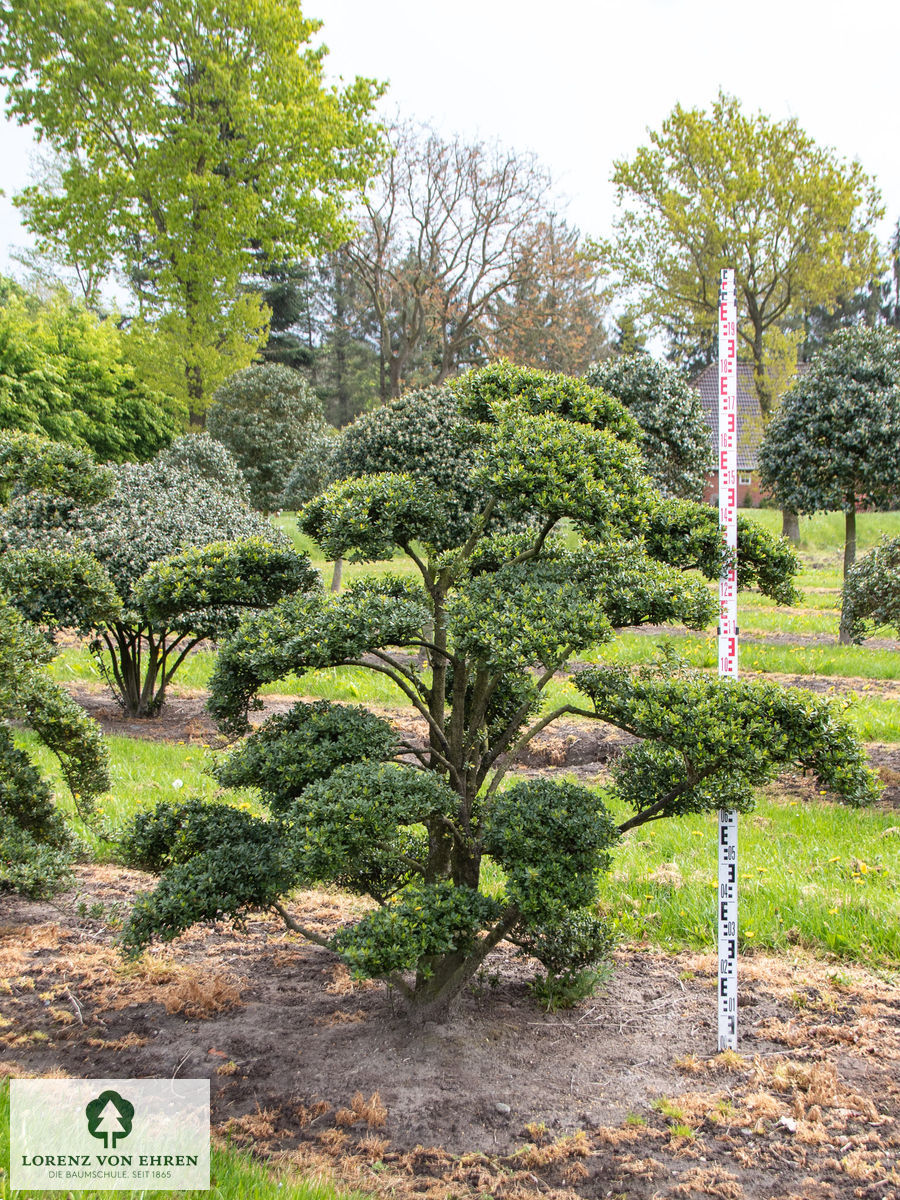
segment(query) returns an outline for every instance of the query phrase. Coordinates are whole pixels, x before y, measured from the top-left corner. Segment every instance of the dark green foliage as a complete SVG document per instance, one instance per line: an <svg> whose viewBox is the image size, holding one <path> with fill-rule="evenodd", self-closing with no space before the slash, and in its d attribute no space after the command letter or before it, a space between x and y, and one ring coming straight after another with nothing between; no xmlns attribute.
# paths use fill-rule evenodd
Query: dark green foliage
<svg viewBox="0 0 900 1200"><path fill-rule="evenodd" d="M408 545L415 541L431 542L442 527L443 514L439 497L421 487L421 483L409 475L378 474L335 484L305 507L300 522L300 529L316 540L329 559L350 556L355 561L375 561L391 557L396 545Z"/></svg>
<svg viewBox="0 0 900 1200"><path fill-rule="evenodd" d="M25 752L15 747L10 730L0 727L0 816L4 829L15 826L35 840L59 848L68 847L70 838L64 819L54 806L52 788L42 777Z"/></svg>
<svg viewBox="0 0 900 1200"><path fill-rule="evenodd" d="M575 675L575 685L592 701L597 717L646 740L618 758L614 771L616 789L642 821L727 807L745 810L753 805L753 789L774 778L787 768L814 771L821 785L855 807L874 801L881 790L867 765L865 752L834 703L799 689L786 689L768 681L720 679L671 660L632 672L622 668L586 668ZM641 823L634 817L625 825Z"/></svg>
<svg viewBox="0 0 900 1200"><path fill-rule="evenodd" d="M231 806L195 800L177 804L162 802L153 811L138 813L126 829L119 845L124 862L141 869L165 874L153 893L140 893L123 932L122 943L127 953L138 953L151 932L169 941L198 921L230 917L239 919L247 910L271 905L297 880L279 825L265 822Z"/></svg>
<svg viewBox="0 0 900 1200"><path fill-rule="evenodd" d="M71 878L72 852L68 845L59 847L37 840L25 831L12 824L0 821L0 893L7 891L15 892L33 899L48 899L64 888Z"/></svg>
<svg viewBox="0 0 900 1200"><path fill-rule="evenodd" d="M622 403L588 381L534 369L519 367L502 360L478 371L472 371L452 382L449 389L458 399L461 413L470 420L491 423L496 417L498 405L502 408L505 402L513 401L518 411L536 416L551 415L594 428L607 430L617 438L625 442L637 441L640 427Z"/></svg>
<svg viewBox="0 0 900 1200"><path fill-rule="evenodd" d="M760 451L761 478L780 504L802 514L833 510L852 511L859 507L891 507L900 498L900 333L891 328L875 329L859 327L839 331L793 383L767 430Z"/></svg>
<svg viewBox="0 0 900 1200"><path fill-rule="evenodd" d="M616 625L673 621L699 627L715 618L715 597L693 568L718 577L724 554L711 508L658 497L641 468L637 423L617 401L583 382L502 365L466 376L448 389L410 395L349 427L340 444L347 474L301 512L300 524L331 555L386 558L400 548L418 568L421 582L383 574L356 581L341 594L299 593L247 618L222 650L211 681L210 712L229 733L248 732L247 714L262 686L291 674L349 664L384 673L417 711L426 738L401 736L358 710L306 704L254 731L217 771L222 783L255 787L269 809L290 887L314 882L370 895L378 907L329 941L355 973L385 978L403 995L415 1020L439 1017L499 941L508 938L544 963L546 995L556 1003L583 993L610 945L610 934L594 912L598 872L606 869L620 831L732 796L742 807L751 802L751 788L788 764L815 769L826 785L856 804L875 794L862 751L829 703L747 682L729 688L671 664L659 673L585 672L577 678L597 711L566 703L538 718L547 685L573 656L612 636ZM616 829L598 793L542 778L502 788L510 764L534 734L572 711L612 721L648 740L624 762L616 784L635 814ZM299 926L240 855L240 882L229 876L217 899L209 849L166 868L155 895L143 901L125 939L132 950L206 915L242 911L252 896L278 909L292 928L320 943L322 936ZM780 542L743 525L743 581L789 600L796 559ZM483 857L491 856L505 874L490 897L481 888ZM573 527L583 536L571 549L557 536ZM231 858L232 834L222 834L221 861Z"/></svg>
<svg viewBox="0 0 900 1200"><path fill-rule="evenodd" d="M389 760L397 750L397 736L386 721L357 706L345 706L319 701L311 703L298 702L286 713L271 717L215 766L214 775L224 787L254 787L259 789L266 804L276 813L283 814L309 784L329 777L338 767L368 760Z"/></svg>
<svg viewBox="0 0 900 1200"><path fill-rule="evenodd" d="M165 451L158 455L156 461L160 470L190 477L197 481L202 480L214 486L217 491L242 504L249 504L250 496L248 484L234 457L226 447L206 432L200 433L192 432L179 437Z"/></svg>
<svg viewBox="0 0 900 1200"><path fill-rule="evenodd" d="M570 782L557 783L544 778L518 782L497 796L485 819L484 848L506 872L506 897L509 904L515 905L526 928L556 928L560 931L571 914L587 907L596 896L596 872L608 869L611 860L609 850L618 838L618 830L596 793Z"/></svg>
<svg viewBox="0 0 900 1200"><path fill-rule="evenodd" d="M697 501L702 500L707 476L716 466L710 443L709 430L698 394L681 372L657 362L645 353L612 358L592 365L584 376L587 383L608 393L622 402L641 427L639 441L646 469L664 495Z"/></svg>
<svg viewBox="0 0 900 1200"><path fill-rule="evenodd" d="M245 812L229 805L210 803L195 799L180 802L162 801L154 809L138 812L128 824L119 842L120 855L126 864L140 870L159 873L169 865L186 863L197 854L231 842L267 845L275 834L274 828Z"/></svg>
<svg viewBox="0 0 900 1200"><path fill-rule="evenodd" d="M108 575L91 554L76 550L66 551L41 547L33 549L12 550L0 556L0 589L15 597L16 607L27 620L52 632L64 628L70 628L83 635L112 623L121 615L121 601Z"/></svg>
<svg viewBox="0 0 900 1200"><path fill-rule="evenodd" d="M367 891L382 902L411 879L427 874L427 842L410 836L409 826L442 822L454 809L455 794L435 773L418 771L396 763L365 762L339 766L331 776L310 785L297 800L287 820L296 833L296 860L301 876L318 883L341 879L355 891ZM377 887L371 883L374 866L378 867ZM425 851L418 857L410 852Z"/></svg>
<svg viewBox="0 0 900 1200"><path fill-rule="evenodd" d="M298 510L324 490L336 477L336 464L341 442L336 430L326 425L317 433L311 434L306 446L296 455L279 502L281 508Z"/></svg>
<svg viewBox="0 0 900 1200"><path fill-rule="evenodd" d="M312 443L320 440L325 428L321 402L300 373L283 364L270 362L245 368L219 386L207 414L206 426L210 434L224 444L234 457L249 486L251 504L258 509L267 513L281 506L285 486L298 458L307 453Z"/></svg>
<svg viewBox="0 0 900 1200"><path fill-rule="evenodd" d="M98 725L85 714L83 709L47 677L44 667L52 652L45 637L21 618L0 593L0 891L10 889L34 896L48 896L67 883L75 842L55 804L52 790L25 752L15 746L7 722L20 720L30 726L42 742L57 755L80 816L89 818L95 798L109 787L107 756Z"/></svg>
<svg viewBox="0 0 900 1200"><path fill-rule="evenodd" d="M598 966L607 959L616 942L610 927L602 918L583 910L568 914L559 922L533 925L515 940L523 952L539 960L548 974L542 979L535 980L532 986L535 996L549 1010L571 1006L592 992L600 977Z"/></svg>
<svg viewBox="0 0 900 1200"><path fill-rule="evenodd" d="M399 474L412 479L423 499L429 499L441 516L442 543L446 548L455 544L470 530L472 520L485 504L486 495L471 479L476 462L475 453L479 438L477 429L461 415L457 399L446 387L410 392L374 411L363 415L344 430L334 461L333 470L335 479L366 477L383 473Z"/></svg>
<svg viewBox="0 0 900 1200"><path fill-rule="evenodd" d="M235 839L199 852L186 861L173 864L163 875L153 892L139 894L122 934L122 946L127 954L139 954L152 935L169 941L195 923L229 917L239 920L246 911L268 907L287 891L295 880L279 844L278 832L257 821L260 833L251 841Z"/></svg>
<svg viewBox="0 0 900 1200"><path fill-rule="evenodd" d="M401 897L366 916L354 925L340 932L333 940L334 947L358 976L390 978L419 967L425 981L432 979L435 971L430 961L449 955L466 956L476 949L479 931L491 925L501 914L500 905L476 891L457 887L446 880L430 885L411 885Z"/></svg>
<svg viewBox="0 0 900 1200"><path fill-rule="evenodd" d="M843 588L843 608L852 640L858 643L880 626L891 626L900 637L900 538L885 539L851 568L847 573Z"/></svg>
<svg viewBox="0 0 900 1200"><path fill-rule="evenodd" d="M132 602L151 622L178 630L207 631L210 637L221 637L237 628L240 610L265 608L281 596L321 588L321 578L308 558L283 545L273 545L268 537L252 536L239 541L215 542L193 547L152 564L134 585Z"/></svg>
<svg viewBox="0 0 900 1200"><path fill-rule="evenodd" d="M230 732L239 733L247 730L246 712L260 686L291 673L360 661L363 654L378 647L418 643L428 615L427 598L422 588L411 579L387 576L355 581L337 596L314 592L285 598L266 612L245 621L236 635L220 651L210 684L212 694L208 707L218 722Z"/></svg>
<svg viewBox="0 0 900 1200"><path fill-rule="evenodd" d="M720 578L724 552L717 511L711 506L676 500L667 500L651 507L643 531L645 545L648 555L683 570L697 569L710 581ZM798 559L788 540L771 536L756 522L739 513L737 521L738 549L737 560L739 589L757 588L783 605L795 604L800 597L792 579L799 566Z"/></svg>

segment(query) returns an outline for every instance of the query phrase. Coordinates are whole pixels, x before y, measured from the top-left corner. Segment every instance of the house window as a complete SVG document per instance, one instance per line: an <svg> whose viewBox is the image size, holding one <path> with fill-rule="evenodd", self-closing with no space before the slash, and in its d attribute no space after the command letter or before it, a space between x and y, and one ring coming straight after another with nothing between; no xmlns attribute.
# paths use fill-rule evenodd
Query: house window
<svg viewBox="0 0 900 1200"><path fill-rule="evenodd" d="M752 473L739 473L738 477L740 486L751 486L752 482Z"/></svg>

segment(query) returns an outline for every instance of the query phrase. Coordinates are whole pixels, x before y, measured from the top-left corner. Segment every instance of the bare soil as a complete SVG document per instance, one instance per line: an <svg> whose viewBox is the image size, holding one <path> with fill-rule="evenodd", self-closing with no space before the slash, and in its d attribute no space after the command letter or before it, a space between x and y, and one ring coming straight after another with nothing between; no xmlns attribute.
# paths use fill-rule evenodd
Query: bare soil
<svg viewBox="0 0 900 1200"><path fill-rule="evenodd" d="M11 1074L141 1077L178 1075L211 1079L214 1124L219 1133L269 1158L387 1197L616 1197L639 1200L685 1197L898 1200L900 1188L900 988L872 972L804 957L745 956L741 964L741 1056L715 1054L715 960L712 955L664 955L636 945L616 955L613 975L602 993L565 1012L543 1013L527 989L531 969L506 944L498 948L447 1023L412 1032L381 985L355 984L329 952L299 941L266 915L252 918L243 930L226 923L200 929L126 967L114 951L115 922L149 877L110 866L80 868L77 890L52 905L0 897L0 1068ZM321 891L295 897L295 911L324 932L351 916L352 900Z"/></svg>

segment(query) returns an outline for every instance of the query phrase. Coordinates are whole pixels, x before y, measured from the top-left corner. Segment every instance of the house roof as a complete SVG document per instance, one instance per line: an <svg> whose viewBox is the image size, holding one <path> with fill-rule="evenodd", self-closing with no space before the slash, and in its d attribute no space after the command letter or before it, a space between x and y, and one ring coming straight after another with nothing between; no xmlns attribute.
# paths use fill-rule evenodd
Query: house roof
<svg viewBox="0 0 900 1200"><path fill-rule="evenodd" d="M737 431L738 435L737 468L742 471L752 471L758 469L758 452L764 429L763 418L755 386L753 364L744 362L737 362ZM699 393L705 417L710 429L710 440L714 455L718 458L719 387L718 362L713 362L690 382Z"/></svg>

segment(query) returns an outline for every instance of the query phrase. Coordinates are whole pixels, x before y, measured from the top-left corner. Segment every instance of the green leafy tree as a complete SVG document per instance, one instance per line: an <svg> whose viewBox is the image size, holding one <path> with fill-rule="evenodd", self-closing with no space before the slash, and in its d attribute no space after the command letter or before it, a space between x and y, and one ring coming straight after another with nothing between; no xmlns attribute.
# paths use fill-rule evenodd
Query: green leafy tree
<svg viewBox="0 0 900 1200"><path fill-rule="evenodd" d="M280 507L288 477L298 458L323 439L325 426L321 402L299 372L281 364L271 363L248 367L217 388L207 416L207 431L230 451L249 486L251 504L265 513Z"/></svg>
<svg viewBox="0 0 900 1200"><path fill-rule="evenodd" d="M324 83L324 50L309 45L320 25L283 0L221 0L209 5L162 0L152 5L49 0L39 10L25 0L9 0L0 11L0 61L9 117L32 127L62 158L57 185L28 188L16 199L40 246L98 275L121 271L140 305L134 348L164 390L186 400L196 421L219 383L252 360L265 337L268 314L256 294L241 293L239 283L262 251L271 261L299 256L347 237L346 201L364 185L377 152L378 135L368 116L381 88L360 77L341 90Z"/></svg>
<svg viewBox="0 0 900 1200"><path fill-rule="evenodd" d="M884 540L847 571L842 592L844 623L852 641L859 642L880 626L891 626L900 637L900 538Z"/></svg>
<svg viewBox="0 0 900 1200"><path fill-rule="evenodd" d="M188 435L150 463L114 468L115 492L96 503L82 506L70 496L33 491L14 496L1 516L5 552L0 558L0 586L8 587L17 607L30 619L52 629L68 625L92 637L91 646L118 701L129 715L146 718L158 714L173 676L193 648L203 639L217 639L236 628L242 610L265 606L318 580L306 556L296 555L285 538L218 481L225 454L211 439ZM198 459L212 475L197 471Z"/></svg>
<svg viewBox="0 0 900 1200"><path fill-rule="evenodd" d="M707 476L716 466L710 443L709 430L697 392L680 372L657 362L645 354L619 356L591 366L585 376L587 382L618 398L636 419L641 428L640 443L646 469L664 495L702 501Z"/></svg>
<svg viewBox="0 0 900 1200"><path fill-rule="evenodd" d="M57 441L88 447L101 461L147 460L172 441L184 423L185 411L178 403L144 385L128 360L126 339L111 320L102 320L60 293L44 304L28 296L12 294L0 307L0 429L26 431Z"/></svg>
<svg viewBox="0 0 900 1200"><path fill-rule="evenodd" d="M674 619L698 628L712 618L716 604L705 582L682 569L700 564L716 576L723 560L716 518L710 507L660 499L641 470L637 423L619 402L579 380L501 364L465 376L449 387L402 398L344 432L347 453L377 469L336 483L302 511L301 526L329 554L377 561L400 549L417 569L414 576L376 574L356 580L337 596L312 589L246 621L221 651L211 686L210 709L225 729L243 733L259 687L290 673L350 664L382 673L405 695L423 723L423 740L403 736L373 714L334 705L301 703L252 732L218 770L223 783L256 788L270 815L265 820L223 805L165 805L138 818L127 841L136 860L162 875L155 890L140 897L122 933L125 947L135 954L154 936L171 938L194 922L265 906L281 913L289 927L337 952L356 974L386 979L404 996L414 1021L438 1017L503 937L543 962L553 987L571 988L608 951L611 938L595 910L597 872L607 867L618 835L647 821L719 807L723 795L747 809L753 787L789 763L804 765L852 803L864 802L877 792L859 745L825 700L767 685L719 680L670 662L640 676L591 670L575 677L585 701L545 707L545 689L571 657L611 638L617 625ZM631 728L649 740L628 757L613 787L634 813L617 828L602 794L569 782L534 779L503 786L511 762L534 734L574 711ZM328 881L372 897L376 906L329 938L298 923L283 901L292 886ZM739 559L742 587L770 579L773 593L789 598L796 559L760 530ZM691 511L693 545L671 537L671 517ZM480 875L486 855L501 868L502 883L488 893ZM582 535L575 549L553 535L564 520Z"/></svg>
<svg viewBox="0 0 900 1200"><path fill-rule="evenodd" d="M878 190L857 162L845 163L831 150L819 146L793 118L779 123L760 113L748 116L736 98L720 93L710 110L676 108L631 159L616 161L612 178L617 187L620 207L614 239L605 247L611 265L639 296L644 316L675 331L678 339L691 345L702 343L715 325L721 268L736 268L740 339L753 357L762 411L767 418L778 399L768 377L777 357L794 352L788 368L795 366L796 345L784 343L783 331L790 318L815 305L830 305L879 274L879 252L873 226L882 214Z"/></svg>
<svg viewBox="0 0 900 1200"><path fill-rule="evenodd" d="M785 396L781 408L767 430L760 451L761 478L781 504L799 513L841 510L845 515L844 575L856 560L856 513L859 507L894 508L900 496L900 335L896 330L859 327L837 332L826 349L816 355ZM842 613L840 640L845 643L851 640L846 613Z"/></svg>

